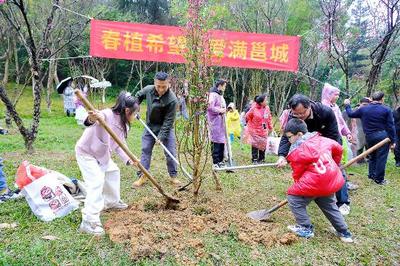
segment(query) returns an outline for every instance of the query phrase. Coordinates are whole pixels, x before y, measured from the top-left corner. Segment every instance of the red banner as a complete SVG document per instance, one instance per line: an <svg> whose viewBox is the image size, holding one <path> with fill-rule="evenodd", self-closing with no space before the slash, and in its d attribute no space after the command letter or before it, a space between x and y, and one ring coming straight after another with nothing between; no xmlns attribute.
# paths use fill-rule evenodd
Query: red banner
<svg viewBox="0 0 400 266"><path fill-rule="evenodd" d="M122 59L152 61L174 63L185 63L186 39L183 28L168 26L141 24L96 20L91 20L90 47L90 55L96 57L115 58ZM298 60L300 45L300 37L296 36L292 36L250 33L212 30L210 33L210 38L209 42L212 65L219 66L264 69L290 71L294 72L298 70Z"/></svg>

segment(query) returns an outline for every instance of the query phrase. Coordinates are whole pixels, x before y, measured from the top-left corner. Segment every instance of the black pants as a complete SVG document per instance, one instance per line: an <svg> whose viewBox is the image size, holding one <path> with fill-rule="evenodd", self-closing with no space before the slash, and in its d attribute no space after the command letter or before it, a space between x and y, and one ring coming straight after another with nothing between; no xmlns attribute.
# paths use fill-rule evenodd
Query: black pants
<svg viewBox="0 0 400 266"><path fill-rule="evenodd" d="M389 143L386 144L370 154L370 158L368 162L369 163L368 168L369 172L368 177L378 183L382 182L384 180L386 164L389 152ZM369 148L375 145L386 138L388 136L386 131L378 131L366 136L367 144Z"/></svg>
<svg viewBox="0 0 400 266"><path fill-rule="evenodd" d="M211 148L212 152L213 164L217 164L221 162L223 162L224 156L224 143L216 143L212 142Z"/></svg>
<svg viewBox="0 0 400 266"><path fill-rule="evenodd" d="M395 160L396 164L400 163L400 135L398 132L396 145L394 150Z"/></svg>
<svg viewBox="0 0 400 266"><path fill-rule="evenodd" d="M254 147L252 147L252 161L255 162L263 162L265 159L265 150L260 150Z"/></svg>

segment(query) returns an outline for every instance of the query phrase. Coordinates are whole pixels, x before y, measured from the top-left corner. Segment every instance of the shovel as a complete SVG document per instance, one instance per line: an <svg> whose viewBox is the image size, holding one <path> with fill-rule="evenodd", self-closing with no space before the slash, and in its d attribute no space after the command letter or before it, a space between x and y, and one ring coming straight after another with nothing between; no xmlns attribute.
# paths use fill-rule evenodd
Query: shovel
<svg viewBox="0 0 400 266"><path fill-rule="evenodd" d="M166 193L154 178L144 167L136 157L129 149L119 138L111 128L107 124L103 119L98 119L100 124L108 133L113 139L123 150L134 163L143 173L151 182L157 189L166 199L166 203L167 207L173 206L180 202L180 200L171 196ZM81 91L77 89L75 92L76 95L82 102L89 111L95 111L95 109L89 101L82 95Z"/></svg>
<svg viewBox="0 0 400 266"><path fill-rule="evenodd" d="M285 199L270 209L268 209L258 210L247 213L247 216L251 218L252 219L259 221L270 221L272 213L288 203L289 202ZM386 138L380 142L365 151L351 160L346 163L345 165L341 166L341 169L344 169L361 159L366 157L368 155L384 145L390 142L390 138Z"/></svg>
<svg viewBox="0 0 400 266"><path fill-rule="evenodd" d="M173 160L181 169L184 175L189 179L189 183L181 188L177 189L179 190L182 190L192 183L193 182L193 178L192 177L183 167L179 162L172 154L167 148L157 137L154 133L140 117L138 114L136 117L141 123L145 128L152 136L161 146L164 150Z"/></svg>
<svg viewBox="0 0 400 266"><path fill-rule="evenodd" d="M237 170L250 169L259 168L268 167L272 167L277 166L277 163L262 163L264 164L248 165L235 166L229 167L217 168L213 168L213 171L217 172L220 171L228 171Z"/></svg>

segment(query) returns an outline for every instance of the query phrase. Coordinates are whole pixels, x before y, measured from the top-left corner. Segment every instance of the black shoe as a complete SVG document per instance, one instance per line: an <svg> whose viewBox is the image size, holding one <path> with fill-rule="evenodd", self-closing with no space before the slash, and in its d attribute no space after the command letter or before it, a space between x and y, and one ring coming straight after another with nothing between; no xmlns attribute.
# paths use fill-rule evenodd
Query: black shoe
<svg viewBox="0 0 400 266"><path fill-rule="evenodd" d="M15 192L8 189L7 192L4 193L0 195L0 203L7 202L5 201L17 199L23 197L23 196L21 193L20 195L18 191L15 191Z"/></svg>

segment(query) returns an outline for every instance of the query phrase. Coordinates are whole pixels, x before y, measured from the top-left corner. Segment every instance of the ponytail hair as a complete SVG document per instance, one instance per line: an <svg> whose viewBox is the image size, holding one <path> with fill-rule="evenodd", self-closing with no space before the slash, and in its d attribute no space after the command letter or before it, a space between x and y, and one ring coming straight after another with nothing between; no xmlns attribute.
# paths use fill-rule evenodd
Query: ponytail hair
<svg viewBox="0 0 400 266"><path fill-rule="evenodd" d="M266 97L266 94L261 94L263 95L256 96L254 100L257 104L261 105L262 101L263 103Z"/></svg>
<svg viewBox="0 0 400 266"><path fill-rule="evenodd" d="M125 109L128 108L132 113L137 111L139 108L139 101L128 92L124 91L121 91L114 106L111 108L114 113L119 115L121 119L121 125L124 131L125 139L127 136L127 125L131 126L130 125L130 123L126 115Z"/></svg>

